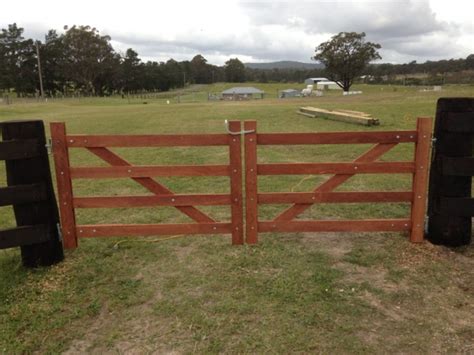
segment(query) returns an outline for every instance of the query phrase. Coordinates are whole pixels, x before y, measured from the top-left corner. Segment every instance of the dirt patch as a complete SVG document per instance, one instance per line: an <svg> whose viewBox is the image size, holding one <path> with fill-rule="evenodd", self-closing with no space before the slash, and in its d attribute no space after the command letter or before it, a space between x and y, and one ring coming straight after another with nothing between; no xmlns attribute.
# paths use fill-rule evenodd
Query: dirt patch
<svg viewBox="0 0 474 355"><path fill-rule="evenodd" d="M302 243L307 245L312 248L318 249L324 252L337 259L342 258L346 254L351 251L354 245L354 237L353 237L339 233L304 233L300 240Z"/></svg>
<svg viewBox="0 0 474 355"><path fill-rule="evenodd" d="M171 338L175 339L182 336L184 338L188 336L184 331L182 326L173 319L163 319L153 313L153 306L164 297L159 287L159 283L152 279L154 274L148 270L142 270L131 279L155 284L152 296L144 303L129 308L122 312L111 312L106 303L102 308L99 314L88 328L82 338L74 340L65 354L70 355L89 353L96 354L147 354L151 353L166 354L181 354L178 344L170 344L166 341ZM150 263L148 268L154 268ZM173 332L173 338L169 336Z"/></svg>

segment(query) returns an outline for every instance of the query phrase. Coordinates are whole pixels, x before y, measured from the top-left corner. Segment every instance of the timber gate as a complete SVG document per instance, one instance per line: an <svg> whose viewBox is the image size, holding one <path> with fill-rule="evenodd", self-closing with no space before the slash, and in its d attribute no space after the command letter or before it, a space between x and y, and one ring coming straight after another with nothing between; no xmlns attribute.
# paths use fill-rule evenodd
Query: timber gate
<svg viewBox="0 0 474 355"><path fill-rule="evenodd" d="M23 265L28 267L45 266L51 265L63 259L63 252L59 232L59 217L52 182L45 137L44 125L41 120L33 120L29 121L7 121L0 124L3 141L0 142L0 160L5 160L7 187L0 187L0 206L13 206L16 223L16 228L0 230L0 249L16 247L21 247L21 252Z"/></svg>
<svg viewBox="0 0 474 355"><path fill-rule="evenodd" d="M416 131L297 133L258 133L255 121L246 121L243 129L253 131L245 136L246 227L246 241L252 244L258 241L258 232L273 232L366 231L410 231L410 241L421 242L424 237L424 222L426 202L426 188L431 138L431 118L418 118ZM375 144L372 148L351 163L310 163L258 164L257 147L265 145L301 145L324 144L368 144ZM293 219L316 203L345 203L375 202L411 202L411 216L405 219L328 220L309 221ZM355 175L370 173L401 174L413 174L412 191L390 192L333 192L333 190ZM291 175L294 174L335 174L310 193L291 192L281 193L259 193L257 180L259 175ZM415 156L413 161L399 162L377 162L379 158L398 144L411 142L415 144ZM261 221L258 217L258 207L262 204L293 204L271 221Z"/></svg>
<svg viewBox="0 0 474 355"><path fill-rule="evenodd" d="M473 142L474 136L474 98L442 98L438 100L434 132L435 140L433 147L431 169L430 173L428 214L429 220L427 237L432 243L453 246L467 245L471 242L472 230L472 216L474 216L474 200L471 193L472 183L474 172Z"/></svg>
<svg viewBox="0 0 474 355"><path fill-rule="evenodd" d="M258 243L258 232L355 231L406 231L410 233L410 241L421 242L424 236L424 222L426 202L426 188L431 138L431 118L418 118L417 130L405 131L295 133L257 133L256 121L246 121L242 132L240 121L230 121L229 134L134 135L67 135L64 123L52 123L51 130L56 171L64 243L66 248L76 248L78 238L120 236L133 236L179 234L232 234L232 244L244 244L243 201L243 185L245 185L245 216L246 242L250 244ZM226 146L229 151L229 165L164 166L133 166L108 148L115 147L161 147ZM310 145L314 144L375 144L371 149L351 163L319 163L259 164L257 160L257 147L263 145ZM140 206L173 206L193 219L196 223L176 224L112 224L76 225L75 208L89 208L138 207ZM293 219L315 203L348 203L353 202L411 202L411 213L409 217L402 219L332 220L308 221ZM73 194L72 180L79 178L93 179L110 178L130 178L152 192L153 196L79 197ZM333 192L333 190L356 174L412 174L413 182L411 191L367 192ZM230 194L211 194L191 195L175 194L153 178L159 176L228 176L230 180ZM258 193L258 175L288 175L292 174L334 174L310 193ZM84 148L106 162L110 167L70 167L69 150L73 148ZM401 162L381 162L376 160L400 143L413 143L415 147L414 160ZM196 208L197 205L231 205L231 222L217 222ZM273 221L261 221L258 217L258 205L275 204L293 204ZM242 173L241 132L244 137L245 159L245 184L242 183Z"/></svg>
<svg viewBox="0 0 474 355"><path fill-rule="evenodd" d="M232 244L243 244L243 218L241 140L240 134L192 134L170 135L66 135L65 123L51 123L51 132L56 171L64 244L65 248L76 248L78 238L119 236L133 236L179 234L232 234ZM229 165L134 166L111 150L110 147L196 147L199 146L220 146L229 148ZM120 224L76 225L75 209L82 208L146 207L147 206L172 206L195 221L195 223L169 224ZM150 196L78 197L73 194L72 179L90 179L119 178L130 178L154 194ZM230 194L175 194L152 177L170 177L171 176L226 176L230 178ZM69 161L69 152L70 148L84 148L110 165L109 167L71 167ZM231 205L231 222L218 222L198 209L195 205ZM230 121L229 130L240 132L240 121Z"/></svg>

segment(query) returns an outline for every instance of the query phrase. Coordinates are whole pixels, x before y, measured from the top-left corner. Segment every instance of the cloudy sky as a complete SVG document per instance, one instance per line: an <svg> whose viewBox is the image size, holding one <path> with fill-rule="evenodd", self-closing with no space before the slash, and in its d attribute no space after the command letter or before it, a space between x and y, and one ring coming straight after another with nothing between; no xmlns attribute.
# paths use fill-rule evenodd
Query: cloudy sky
<svg viewBox="0 0 474 355"><path fill-rule="evenodd" d="M190 59L196 54L201 53L210 63L220 65L231 57L237 57L245 62L259 62L283 60L293 60L309 62L316 46L340 31L366 31L368 40L382 44L382 62L402 63L414 60L421 61L465 57L474 52L474 1L446 0L354 1L290 1L266 0L258 1L224 0L216 1L198 0L192 1L174 0L158 1L132 0L122 1L88 0L72 1L24 0L20 2L7 1L2 4L0 10L0 27L5 28L7 24L15 22L25 29L25 36L42 40L46 31L52 28L61 32L64 25L90 25L111 36L115 50L124 52L128 48L134 48L144 60Z"/></svg>

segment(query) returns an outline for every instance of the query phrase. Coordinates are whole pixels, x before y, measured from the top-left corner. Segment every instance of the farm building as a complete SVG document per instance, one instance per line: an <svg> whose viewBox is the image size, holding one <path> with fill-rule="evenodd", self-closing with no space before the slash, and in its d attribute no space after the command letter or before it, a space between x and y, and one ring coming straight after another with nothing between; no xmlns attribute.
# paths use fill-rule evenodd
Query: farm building
<svg viewBox="0 0 474 355"><path fill-rule="evenodd" d="M304 83L308 85L313 85L318 83L319 82L324 81L328 81L328 79L323 77L317 77L315 78L307 78Z"/></svg>
<svg viewBox="0 0 474 355"><path fill-rule="evenodd" d="M342 89L336 82L332 81L321 81L316 84L318 90L340 90Z"/></svg>
<svg viewBox="0 0 474 355"><path fill-rule="evenodd" d="M301 94L299 90L293 89L287 89L280 91L279 98L284 98L299 97Z"/></svg>
<svg viewBox="0 0 474 355"><path fill-rule="evenodd" d="M263 99L265 92L256 88L252 87L235 87L222 91L221 95L224 100L246 100L258 98Z"/></svg>

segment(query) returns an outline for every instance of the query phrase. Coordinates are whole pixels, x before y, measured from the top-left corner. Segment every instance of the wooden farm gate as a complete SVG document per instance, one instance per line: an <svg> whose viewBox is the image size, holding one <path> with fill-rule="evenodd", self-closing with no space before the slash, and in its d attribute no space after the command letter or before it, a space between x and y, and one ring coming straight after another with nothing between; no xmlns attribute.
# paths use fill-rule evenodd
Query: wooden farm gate
<svg viewBox="0 0 474 355"><path fill-rule="evenodd" d="M241 122L231 121L228 134L136 135L67 135L64 123L52 123L51 130L58 187L64 244L66 248L76 248L78 238L120 236L134 236L173 234L212 234L231 233L233 244L243 244L243 216L241 135L230 132L241 132ZM246 121L244 125L246 212L246 243L253 244L258 242L258 232L377 231L408 231L412 242L421 242L424 237L424 222L426 202L426 190L431 138L431 118L418 118L417 130L405 131L301 133L257 133L256 121ZM166 166L133 166L108 148L115 147L173 147L178 146L227 146L229 150L229 165ZM264 145L310 145L314 144L375 144L371 149L352 162L326 163L258 164L257 159L257 147ZM172 206L193 219L196 223L178 224L121 224L75 225L75 208L141 207L141 206ZM411 202L411 215L404 219L328 220L310 221L293 220L301 213L316 203L347 203L352 202ZM80 178L94 179L109 178L130 178L152 192L153 196L78 197L73 194L72 179ZM356 174L412 174L413 182L411 191L365 192L332 192L339 186ZM228 176L230 180L230 194L175 194L153 178L159 176ZM258 175L288 175L292 174L334 174L330 178L311 192L258 193ZM69 152L70 148L84 148L108 163L111 167L71 167L69 163ZM381 162L376 160L400 143L415 143L415 160L400 162ZM197 209L195 205L231 205L231 222L218 222ZM262 204L293 204L272 221L261 221L258 217L258 207Z"/></svg>
<svg viewBox="0 0 474 355"><path fill-rule="evenodd" d="M411 242L421 242L424 237L424 222L426 202L426 190L431 138L431 118L418 118L416 131L342 132L314 133L258 133L256 121L246 121L243 128L253 132L245 136L245 173L246 195L246 242L252 244L258 241L258 232L305 232L338 231L354 232L367 231L409 231ZM308 163L262 164L257 162L257 147L265 145L301 145L324 144L369 144L375 144L372 148L350 163ZM411 216L405 219L326 220L309 221L295 220L296 217L316 203L350 203L352 202L411 202ZM395 192L334 192L332 191L356 174L368 174L370 173L398 174L404 173L413 175L412 191ZM295 174L335 174L311 192L259 193L257 179L260 175L292 175ZM398 144L411 142L415 144L415 156L413 161L397 162L378 162L379 158ZM271 221L261 221L258 217L258 206L264 204L293 204Z"/></svg>
<svg viewBox="0 0 474 355"><path fill-rule="evenodd" d="M78 238L120 236L135 236L181 234L232 234L232 244L243 244L243 218L241 140L240 134L192 134L170 135L67 135L64 123L51 123L52 140L56 171L64 244L65 248L76 248ZM229 152L229 164L225 165L134 166L108 148L115 147L197 147L199 146L220 146L227 147ZM75 208L86 208L150 207L152 206L172 206L195 221L195 223L167 224L120 224L76 225ZM154 195L148 196L79 197L74 195L71 180L80 178L88 179L119 178L130 178L150 191ZM228 176L230 180L230 194L175 194L153 178L172 176ZM69 161L69 152L70 148L84 148L106 162L110 167L71 167ZM231 222L218 222L197 208L196 205L231 205ZM231 121L228 129L239 133L241 125L240 121Z"/></svg>

